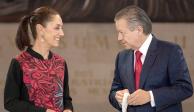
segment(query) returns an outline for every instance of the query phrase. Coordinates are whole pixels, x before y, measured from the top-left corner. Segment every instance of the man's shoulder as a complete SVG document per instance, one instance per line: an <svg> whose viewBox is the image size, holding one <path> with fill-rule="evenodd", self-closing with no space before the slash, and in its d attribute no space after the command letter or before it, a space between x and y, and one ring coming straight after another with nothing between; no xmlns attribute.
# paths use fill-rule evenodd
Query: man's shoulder
<svg viewBox="0 0 194 112"><path fill-rule="evenodd" d="M181 46L178 45L178 44L170 41L162 40L156 38L157 44L158 47L164 49L173 49Z"/></svg>

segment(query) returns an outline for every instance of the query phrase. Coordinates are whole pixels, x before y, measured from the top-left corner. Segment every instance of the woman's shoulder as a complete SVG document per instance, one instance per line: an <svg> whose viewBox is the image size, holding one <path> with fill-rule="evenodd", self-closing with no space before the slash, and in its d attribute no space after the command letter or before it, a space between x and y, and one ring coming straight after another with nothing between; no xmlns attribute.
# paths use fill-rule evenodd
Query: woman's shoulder
<svg viewBox="0 0 194 112"><path fill-rule="evenodd" d="M18 55L16 55L14 59L16 59L18 61L24 60L25 58L29 57L29 54L25 51L20 52Z"/></svg>

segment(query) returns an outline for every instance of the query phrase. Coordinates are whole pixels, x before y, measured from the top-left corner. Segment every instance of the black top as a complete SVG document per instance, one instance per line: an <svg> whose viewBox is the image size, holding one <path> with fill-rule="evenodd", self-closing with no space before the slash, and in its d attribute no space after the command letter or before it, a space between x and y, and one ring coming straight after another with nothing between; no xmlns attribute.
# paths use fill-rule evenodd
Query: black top
<svg viewBox="0 0 194 112"><path fill-rule="evenodd" d="M23 77L23 73L24 73L22 70L21 65L17 59L15 57L11 62L7 75L7 76L4 93L4 106L8 111L15 112L46 112L46 109L48 108L38 107L40 106L35 106L35 104L33 101L29 100L29 96L28 89L24 83ZM66 109L71 109L73 112L72 100L69 94L68 75L68 71L66 63L64 61L64 72L63 91L63 108ZM44 59L41 55L34 51L30 48L29 48L24 52L26 52L31 55L31 56L40 60L44 60ZM53 53L51 52L49 52L48 60L49 60L53 57Z"/></svg>

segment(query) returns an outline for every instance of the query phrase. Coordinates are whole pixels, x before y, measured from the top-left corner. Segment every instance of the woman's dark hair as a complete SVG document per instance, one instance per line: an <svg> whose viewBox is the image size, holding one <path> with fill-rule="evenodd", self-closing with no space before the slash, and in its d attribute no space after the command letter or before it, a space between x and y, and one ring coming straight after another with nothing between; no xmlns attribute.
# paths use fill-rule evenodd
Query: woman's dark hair
<svg viewBox="0 0 194 112"><path fill-rule="evenodd" d="M30 28L32 35L32 36L35 41L37 34L36 29L36 25L39 24L40 24L46 27L46 24L47 22L52 20L52 16L54 15L58 15L59 13L53 9L48 7L40 7L35 10L30 14L23 17L20 22L17 32L16 37L16 44L19 50L23 50L27 47L31 47L31 42L29 33L29 29L27 28Z"/></svg>

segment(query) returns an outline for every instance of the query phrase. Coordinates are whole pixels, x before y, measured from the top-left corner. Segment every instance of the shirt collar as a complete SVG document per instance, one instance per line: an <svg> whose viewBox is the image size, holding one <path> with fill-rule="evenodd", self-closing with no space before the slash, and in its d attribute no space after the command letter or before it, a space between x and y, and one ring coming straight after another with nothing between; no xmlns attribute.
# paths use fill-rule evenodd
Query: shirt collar
<svg viewBox="0 0 194 112"><path fill-rule="evenodd" d="M29 46L29 49L28 47L26 51L32 56L38 59L45 60L42 55L38 53L31 48ZM52 53L53 52L49 51L48 59L51 59L52 57Z"/></svg>
<svg viewBox="0 0 194 112"><path fill-rule="evenodd" d="M151 43L153 37L150 33L147 38L144 43L143 43L139 49L140 52L145 56L147 53L149 47ZM136 52L136 51L135 50L135 52Z"/></svg>

